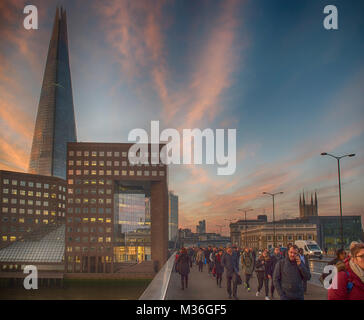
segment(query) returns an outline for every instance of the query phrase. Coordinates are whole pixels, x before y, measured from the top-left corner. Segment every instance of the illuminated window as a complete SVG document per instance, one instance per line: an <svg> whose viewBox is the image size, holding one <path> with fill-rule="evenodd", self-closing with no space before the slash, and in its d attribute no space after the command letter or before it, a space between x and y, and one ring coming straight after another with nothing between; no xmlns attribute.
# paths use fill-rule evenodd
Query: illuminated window
<svg viewBox="0 0 364 320"><path fill-rule="evenodd" d="M12 189L12 195L17 195L17 189Z"/></svg>
<svg viewBox="0 0 364 320"><path fill-rule="evenodd" d="M107 157L112 157L112 152L108 151L110 152L107 152Z"/></svg>
<svg viewBox="0 0 364 320"><path fill-rule="evenodd" d="M99 170L99 175L104 175L104 170Z"/></svg>
<svg viewBox="0 0 364 320"><path fill-rule="evenodd" d="M99 156L103 156L102 157L105 155L103 151L101 151L100 153L99 151Z"/></svg>
<svg viewBox="0 0 364 320"><path fill-rule="evenodd" d="M104 164L104 161L99 161L99 166L104 166L105 162Z"/></svg>
<svg viewBox="0 0 364 320"><path fill-rule="evenodd" d="M126 176L127 175L127 171L126 170L122 170L122 176Z"/></svg>
<svg viewBox="0 0 364 320"><path fill-rule="evenodd" d="M106 220L106 223L111 223L111 218L106 218L105 222Z"/></svg>
<svg viewBox="0 0 364 320"><path fill-rule="evenodd" d="M114 173L114 175L118 176L119 174L119 170L115 170Z"/></svg>
<svg viewBox="0 0 364 320"><path fill-rule="evenodd" d="M73 172L73 170L68 170L68 174L71 175L73 175L74 170Z"/></svg>
<svg viewBox="0 0 364 320"><path fill-rule="evenodd" d="M149 171L144 171L144 176L149 176Z"/></svg>
<svg viewBox="0 0 364 320"><path fill-rule="evenodd" d="M76 155L77 153L77 156L82 156L82 152L81 151L77 151Z"/></svg>
<svg viewBox="0 0 364 320"><path fill-rule="evenodd" d="M112 171L111 170L107 170L106 173L108 176L112 175Z"/></svg>
<svg viewBox="0 0 364 320"><path fill-rule="evenodd" d="M11 208L11 213L17 213L17 209L15 208Z"/></svg>
<svg viewBox="0 0 364 320"><path fill-rule="evenodd" d="M89 156L89 151L84 151L84 156Z"/></svg>
<svg viewBox="0 0 364 320"><path fill-rule="evenodd" d="M16 241L16 236L10 236L10 240L11 242Z"/></svg>
<svg viewBox="0 0 364 320"><path fill-rule="evenodd" d="M69 156L74 156L74 151L69 151Z"/></svg>
<svg viewBox="0 0 364 320"><path fill-rule="evenodd" d="M92 151L92 155L91 153L92 157L96 157L97 156L97 152L96 151Z"/></svg>
<svg viewBox="0 0 364 320"><path fill-rule="evenodd" d="M89 175L89 170L84 170L84 175Z"/></svg>
<svg viewBox="0 0 364 320"><path fill-rule="evenodd" d="M134 176L134 171L130 170L132 171L129 171L129 175L132 176Z"/></svg>
<svg viewBox="0 0 364 320"><path fill-rule="evenodd" d="M3 179L3 184L9 184L9 179Z"/></svg>
<svg viewBox="0 0 364 320"><path fill-rule="evenodd" d="M98 242L103 242L103 237L98 237Z"/></svg>
<svg viewBox="0 0 364 320"><path fill-rule="evenodd" d="M85 161L84 162L84 166L89 166L89 161L87 160Z"/></svg>
<svg viewBox="0 0 364 320"><path fill-rule="evenodd" d="M12 180L12 185L16 186L18 184L17 181L18 180Z"/></svg>

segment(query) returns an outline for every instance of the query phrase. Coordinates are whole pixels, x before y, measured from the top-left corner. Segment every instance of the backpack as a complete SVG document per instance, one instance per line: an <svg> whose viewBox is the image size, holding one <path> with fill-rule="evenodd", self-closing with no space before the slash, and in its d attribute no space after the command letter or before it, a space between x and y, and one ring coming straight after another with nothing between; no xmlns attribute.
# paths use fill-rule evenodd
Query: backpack
<svg viewBox="0 0 364 320"><path fill-rule="evenodd" d="M351 278L349 273L346 269L345 271L346 273L348 278L346 279L348 280L347 284L346 288L347 286L347 293L349 294L353 288L354 287L354 283L351 280Z"/></svg>

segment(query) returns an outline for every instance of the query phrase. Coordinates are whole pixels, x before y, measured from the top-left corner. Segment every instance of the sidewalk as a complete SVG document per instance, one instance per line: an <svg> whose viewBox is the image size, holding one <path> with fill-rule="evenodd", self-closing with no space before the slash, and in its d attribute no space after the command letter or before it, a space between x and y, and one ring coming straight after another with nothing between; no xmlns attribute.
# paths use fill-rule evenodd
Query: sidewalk
<svg viewBox="0 0 364 320"><path fill-rule="evenodd" d="M222 288L217 287L215 278L208 274L206 266L204 266L204 272L198 272L198 267L194 264L189 275L189 286L186 290L181 290L180 276L177 272L172 272L169 286L166 295L166 300L228 300L228 295L226 289L226 278L224 273L223 275L222 284ZM262 289L260 296L256 297L257 285L257 278L255 273L250 281L251 291L249 292L245 289L243 285L239 285L237 293L239 300L264 300L265 296L264 291L264 285ZM305 297L306 300L327 300L327 293L324 288L308 283L307 295ZM275 300L280 299L275 291Z"/></svg>

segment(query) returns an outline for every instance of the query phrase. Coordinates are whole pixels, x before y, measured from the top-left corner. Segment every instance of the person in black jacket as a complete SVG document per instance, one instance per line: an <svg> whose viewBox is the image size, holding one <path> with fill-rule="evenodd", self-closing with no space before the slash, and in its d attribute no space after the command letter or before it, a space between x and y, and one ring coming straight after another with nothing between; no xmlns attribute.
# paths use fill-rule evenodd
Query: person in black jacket
<svg viewBox="0 0 364 320"><path fill-rule="evenodd" d="M268 270L267 274L269 279L271 279L271 285L270 289L271 299L275 298L274 297L274 293L275 289L273 281L273 275L276 264L283 258L281 254L280 253L280 248L275 246L273 254L271 257L271 258L268 263Z"/></svg>
<svg viewBox="0 0 364 320"><path fill-rule="evenodd" d="M304 263L309 273L310 273L309 262L308 257L304 255L304 252L302 248L299 248L299 253L301 261ZM307 291L307 280L303 280L304 292L305 294ZM311 278L311 275L310 276Z"/></svg>
<svg viewBox="0 0 364 320"><path fill-rule="evenodd" d="M178 272L180 273L181 277L181 289L184 290L184 286L187 290L188 286L188 275L190 272L190 259L185 248L182 248L180 256L179 256L177 261L178 267Z"/></svg>
<svg viewBox="0 0 364 320"><path fill-rule="evenodd" d="M237 276L238 270L236 269L236 265L235 260L232 254L232 249L233 248L229 247L226 252L223 256L222 263L222 265L226 271L227 288L228 296L229 294L229 299L231 299L231 295L233 292L233 296L236 300L238 299L237 294ZM231 282L233 282L233 290L231 290Z"/></svg>
<svg viewBox="0 0 364 320"><path fill-rule="evenodd" d="M298 247L294 245L290 247L287 253L287 257L279 261L276 266L274 271L273 278L274 285L278 292L280 296L281 300L304 300L304 294L303 279L308 281L311 277L310 273L305 265L300 258L298 254Z"/></svg>
<svg viewBox="0 0 364 320"><path fill-rule="evenodd" d="M264 283L265 291L265 300L270 300L268 296L269 288L269 280L268 276L270 261L271 260L269 256L267 251L263 251L262 256L261 254L256 262L255 269L257 275L258 283L258 287L257 291L256 296L260 296L259 295Z"/></svg>

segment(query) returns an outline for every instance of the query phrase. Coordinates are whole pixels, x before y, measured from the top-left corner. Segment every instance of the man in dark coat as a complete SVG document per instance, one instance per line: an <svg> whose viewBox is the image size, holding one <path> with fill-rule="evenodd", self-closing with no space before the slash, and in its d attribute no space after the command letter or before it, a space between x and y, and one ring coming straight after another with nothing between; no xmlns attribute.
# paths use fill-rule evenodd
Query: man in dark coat
<svg viewBox="0 0 364 320"><path fill-rule="evenodd" d="M215 254L214 265L216 275L216 279L217 285L221 288L222 275L224 271L224 266L222 265L223 255L223 250L220 249L216 255Z"/></svg>
<svg viewBox="0 0 364 320"><path fill-rule="evenodd" d="M240 252L239 247L238 249L235 245L233 248L232 256L233 255L235 263L235 266L238 271L236 272L239 272L239 266Z"/></svg>
<svg viewBox="0 0 364 320"><path fill-rule="evenodd" d="M274 250L273 255L272 255L267 267L268 267L268 272L267 272L269 280L270 278L271 280L271 285L270 289L271 295L271 299L273 299L275 289L273 281L273 275L276 264L283 258L281 254L280 253L280 249L279 247L275 247Z"/></svg>
<svg viewBox="0 0 364 320"><path fill-rule="evenodd" d="M231 299L231 295L233 292L233 296L236 300L238 299L237 294L237 275L238 271L236 268L236 264L234 258L232 254L232 249L233 248L229 247L226 252L223 256L222 263L222 265L226 271L227 289L229 299ZM233 290L231 290L231 282L233 282Z"/></svg>
<svg viewBox="0 0 364 320"><path fill-rule="evenodd" d="M184 290L184 285L187 290L188 286L188 275L190 272L190 259L185 248L182 248L180 256L179 256L177 261L178 267L178 272L180 273L181 277L181 289Z"/></svg>
<svg viewBox="0 0 364 320"><path fill-rule="evenodd" d="M305 265L300 258L298 252L298 247L294 245L290 247L287 253L287 257L279 261L276 266L274 271L273 278L274 285L278 292L280 296L281 300L304 300L304 293L303 280L308 281L311 277L310 273Z"/></svg>

